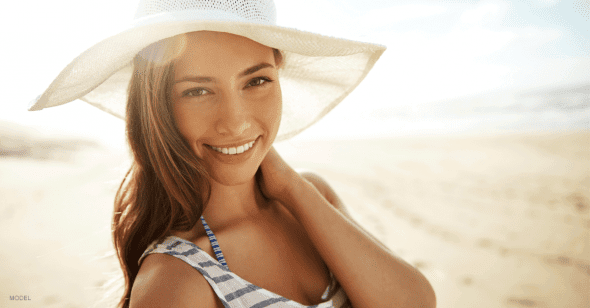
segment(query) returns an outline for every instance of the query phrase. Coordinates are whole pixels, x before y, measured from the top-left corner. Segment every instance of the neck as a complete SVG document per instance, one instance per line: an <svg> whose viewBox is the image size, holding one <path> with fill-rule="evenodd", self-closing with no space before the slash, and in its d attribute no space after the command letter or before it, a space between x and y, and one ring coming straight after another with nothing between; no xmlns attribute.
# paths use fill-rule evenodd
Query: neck
<svg viewBox="0 0 590 308"><path fill-rule="evenodd" d="M209 201L203 213L203 215L209 225L214 226L218 228L232 224L245 219L250 216L255 215L266 202L260 191L254 176L248 182L236 185L226 186L210 178L211 189L211 193Z"/></svg>

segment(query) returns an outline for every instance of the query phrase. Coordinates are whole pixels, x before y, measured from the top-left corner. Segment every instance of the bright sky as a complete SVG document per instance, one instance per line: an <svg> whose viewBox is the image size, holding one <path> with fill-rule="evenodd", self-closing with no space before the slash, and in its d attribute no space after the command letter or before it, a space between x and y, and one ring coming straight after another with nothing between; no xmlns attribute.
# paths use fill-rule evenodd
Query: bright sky
<svg viewBox="0 0 590 308"><path fill-rule="evenodd" d="M354 117L370 121L370 115L393 106L415 106L445 99L504 89L517 89L590 82L590 5L587 0L560 1L556 0L425 1L357 0L276 0L279 25L335 36L383 44L389 47L373 70L357 90L311 131L315 134L333 136ZM0 119L48 128L48 131L98 136L102 139L123 140L123 122L79 101L58 107L36 112L26 112L26 106L75 56L109 33L114 33L133 17L137 0L128 1L112 0L91 1L67 0L42 1L20 0L5 4L0 13L2 52L0 59L2 93L0 105ZM359 131L360 135L371 133Z"/></svg>

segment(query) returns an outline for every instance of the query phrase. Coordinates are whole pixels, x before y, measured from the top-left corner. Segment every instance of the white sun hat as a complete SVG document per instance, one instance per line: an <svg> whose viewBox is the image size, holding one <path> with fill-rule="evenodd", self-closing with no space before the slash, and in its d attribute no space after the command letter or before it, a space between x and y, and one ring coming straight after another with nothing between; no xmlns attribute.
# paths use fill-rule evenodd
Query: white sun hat
<svg viewBox="0 0 590 308"><path fill-rule="evenodd" d="M141 0L133 22L124 30L96 44L79 55L54 79L45 92L32 101L29 107L31 111L60 105L79 99L124 120L127 100L127 90L133 70L133 58L145 47L160 40L184 33L204 30L230 33L248 38L259 43L283 51L285 62L279 74L279 79L283 95L283 110L281 123L276 141L287 139L297 134L319 120L345 98L364 78L384 51L384 46L331 37L276 25L276 12L273 0Z"/></svg>

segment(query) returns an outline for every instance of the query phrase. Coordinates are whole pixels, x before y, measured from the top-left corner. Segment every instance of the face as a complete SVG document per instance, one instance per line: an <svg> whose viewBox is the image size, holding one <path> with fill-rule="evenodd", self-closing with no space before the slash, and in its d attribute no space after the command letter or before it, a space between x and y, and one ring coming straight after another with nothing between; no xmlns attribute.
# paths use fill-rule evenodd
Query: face
<svg viewBox="0 0 590 308"><path fill-rule="evenodd" d="M174 116L180 132L197 156L201 158L212 180L224 185L237 185L252 179L265 156L271 147L277 133L281 118L282 102L280 86L278 80L278 68L271 48L243 37L225 33L200 31L186 34L184 48L174 62L174 77L171 89L171 102Z"/></svg>

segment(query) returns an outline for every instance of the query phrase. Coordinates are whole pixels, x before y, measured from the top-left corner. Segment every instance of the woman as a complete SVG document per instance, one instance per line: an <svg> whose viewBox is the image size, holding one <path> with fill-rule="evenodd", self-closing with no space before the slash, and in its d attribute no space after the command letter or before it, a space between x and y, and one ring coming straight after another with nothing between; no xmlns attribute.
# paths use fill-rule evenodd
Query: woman
<svg viewBox="0 0 590 308"><path fill-rule="evenodd" d="M150 0L141 2L136 23L130 30L99 43L76 59L35 103L32 110L60 104L79 97L111 112L122 83L129 83L126 109L127 133L134 161L117 194L113 227L114 241L127 285L120 307L300 307L314 305L321 307L434 307L435 301L431 286L421 274L367 234L348 217L340 200L324 180L311 173L297 173L283 161L272 146L274 141L294 135L318 119L348 94L363 78L383 51L380 46L341 40L274 26L274 7L271 1L234 1L220 4L207 1L167 1ZM297 109L313 110L298 119L312 118L298 122ZM122 68L126 57L133 57L132 69ZM297 99L287 101L283 88Z"/></svg>

